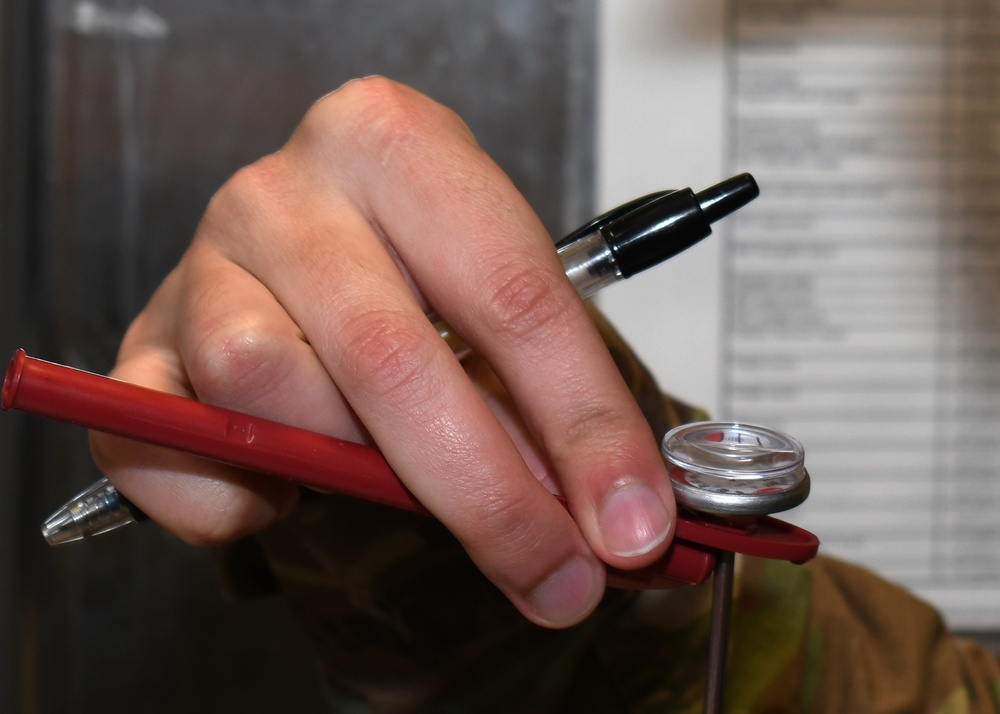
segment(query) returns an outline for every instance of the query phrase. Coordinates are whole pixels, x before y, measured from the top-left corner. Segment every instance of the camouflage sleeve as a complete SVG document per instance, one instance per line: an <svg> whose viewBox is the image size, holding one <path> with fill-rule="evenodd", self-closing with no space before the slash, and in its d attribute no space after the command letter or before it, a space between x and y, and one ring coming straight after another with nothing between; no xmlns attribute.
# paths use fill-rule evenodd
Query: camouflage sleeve
<svg viewBox="0 0 1000 714"><path fill-rule="evenodd" d="M260 535L253 544L231 549L226 564L236 590L247 593L261 583L278 586L317 645L332 711L369 712L449 711L454 712L700 712L707 644L709 588L640 593L610 590L595 615L577 627L555 632L528 624L471 563L451 535L433 520L342 497L322 496L307 500L291 517ZM740 562L726 695L730 710L750 712L1000 712L1000 669L987 651L949 636L934 611L905 592L857 568L823 558L805 566L748 559ZM596 310L593 315L618 366L657 435L680 423L705 418L702 412L661 394L650 374ZM267 569L251 567L247 554L263 554Z"/></svg>
<svg viewBox="0 0 1000 714"><path fill-rule="evenodd" d="M1000 712L1000 668L995 657L981 646L949 634L936 610L909 593L860 568L822 556L805 566L755 559L739 560L739 585L734 605L725 698L728 710L742 712L814 712L818 713L921 712L944 714ZM624 705L617 712L701 712L707 650L708 604L687 622L677 623L664 616L670 600L657 593L643 594L624 616L595 639L594 650Z"/></svg>

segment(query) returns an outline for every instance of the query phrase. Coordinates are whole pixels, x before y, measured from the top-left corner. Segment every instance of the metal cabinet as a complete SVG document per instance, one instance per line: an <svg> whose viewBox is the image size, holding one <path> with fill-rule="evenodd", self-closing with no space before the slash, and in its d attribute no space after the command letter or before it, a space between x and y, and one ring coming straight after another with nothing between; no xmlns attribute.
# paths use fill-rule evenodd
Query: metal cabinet
<svg viewBox="0 0 1000 714"><path fill-rule="evenodd" d="M233 171L281 145L313 100L352 77L378 73L406 82L456 110L537 209L554 236L586 218L591 207L596 0L421 0L205 0L5 0L0 10L0 181L0 348L8 355L19 345L42 357L101 372L110 368L121 332L181 254L210 196ZM186 547L152 524L55 550L44 545L36 528L49 511L96 478L82 430L6 413L0 419L5 494L0 513L0 710L15 712L319 711L325 707L308 643L279 598L238 602L223 596L210 552Z"/></svg>

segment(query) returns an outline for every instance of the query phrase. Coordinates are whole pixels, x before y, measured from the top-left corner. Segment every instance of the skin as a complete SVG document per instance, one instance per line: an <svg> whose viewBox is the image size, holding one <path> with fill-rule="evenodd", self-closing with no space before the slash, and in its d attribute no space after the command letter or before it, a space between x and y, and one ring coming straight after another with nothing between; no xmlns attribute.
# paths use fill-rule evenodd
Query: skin
<svg viewBox="0 0 1000 714"><path fill-rule="evenodd" d="M569 282L541 222L500 169L483 152L459 117L419 93L380 77L351 82L315 103L284 148L235 174L213 198L187 252L125 334L114 377L344 438L376 445L415 496L456 535L476 564L528 619L547 627L577 624L595 609L605 586L604 563L627 569L645 566L664 554L673 535L676 511L657 443ZM96 433L91 438L95 461L112 482L153 519L189 544L219 544L263 529L295 508L299 492L289 483ZM459 363L424 314L434 308L474 349L478 357ZM569 512L550 496L550 490L565 495Z"/></svg>

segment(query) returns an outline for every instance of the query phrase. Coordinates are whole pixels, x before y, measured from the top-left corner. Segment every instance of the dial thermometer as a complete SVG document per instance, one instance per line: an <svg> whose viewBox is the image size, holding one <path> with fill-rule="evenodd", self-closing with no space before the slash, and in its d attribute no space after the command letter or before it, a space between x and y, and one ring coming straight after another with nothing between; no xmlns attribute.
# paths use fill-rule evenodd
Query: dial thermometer
<svg viewBox="0 0 1000 714"><path fill-rule="evenodd" d="M667 462L674 492L678 502L695 511L726 517L760 516L787 510L801 504L809 494L810 480L804 465L804 448L797 440L788 435L766 427L736 423L700 422L681 426L668 432L662 442L661 451Z"/></svg>
<svg viewBox="0 0 1000 714"><path fill-rule="evenodd" d="M661 447L677 502L689 510L732 523L764 522L769 514L790 509L802 503L809 494L810 480L804 464L804 449L798 441L787 434L762 426L722 422L698 422L674 428L664 436ZM709 714L722 711L723 694L736 553L724 548L719 550L714 567L713 592L704 711Z"/></svg>

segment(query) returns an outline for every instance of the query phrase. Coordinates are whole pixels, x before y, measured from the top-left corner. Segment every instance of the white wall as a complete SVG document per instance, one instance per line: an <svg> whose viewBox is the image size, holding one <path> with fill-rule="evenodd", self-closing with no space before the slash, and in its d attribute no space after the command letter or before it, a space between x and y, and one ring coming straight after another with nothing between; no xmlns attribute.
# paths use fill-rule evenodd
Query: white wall
<svg viewBox="0 0 1000 714"><path fill-rule="evenodd" d="M600 19L597 200L601 210L657 189L692 187L696 191L725 178L724 80L725 56L723 37L723 0L601 0ZM599 303L669 392L716 412L719 347L719 285L721 243L715 235L668 263L601 292Z"/></svg>

